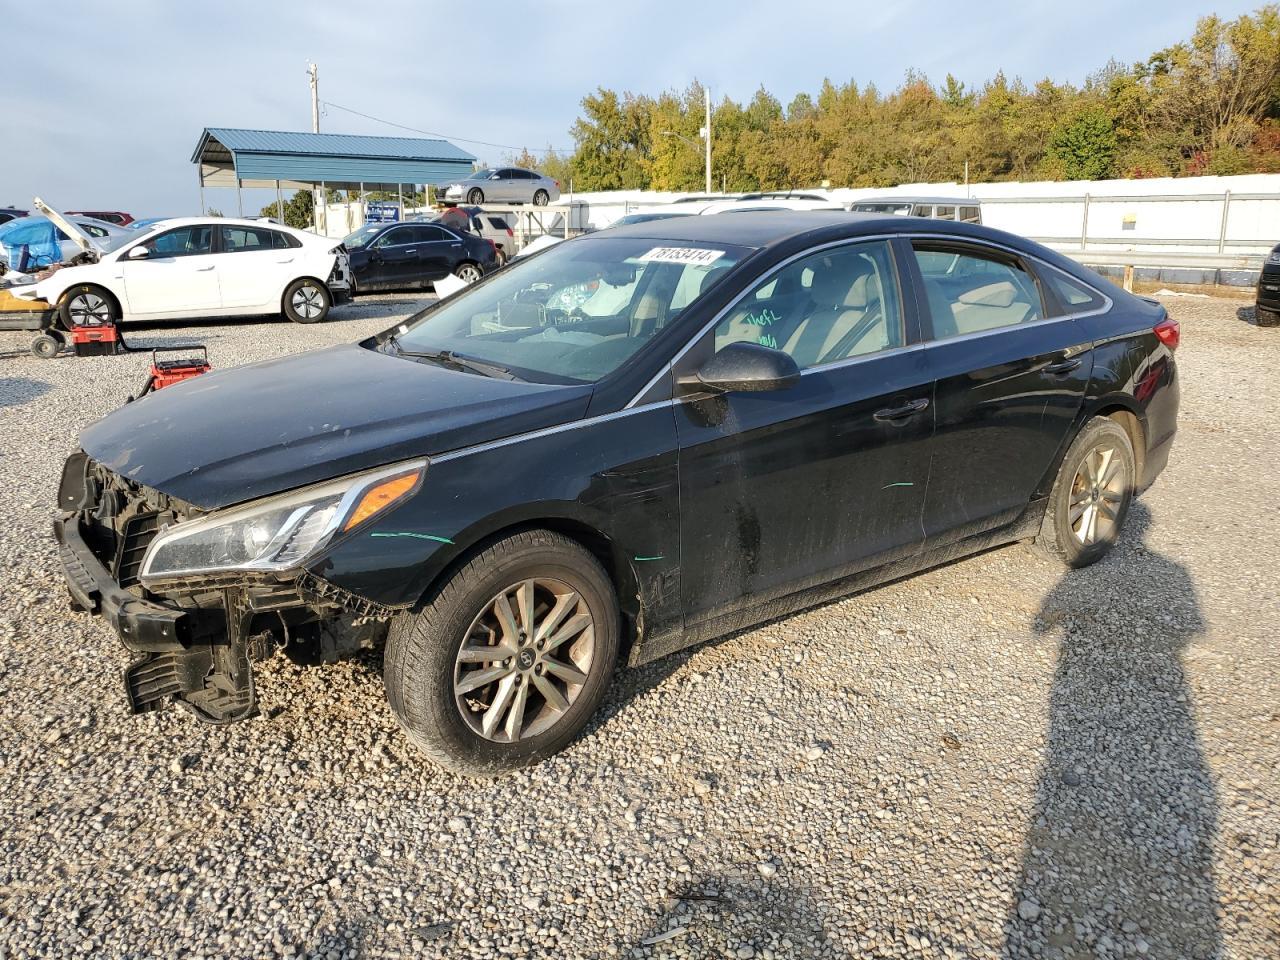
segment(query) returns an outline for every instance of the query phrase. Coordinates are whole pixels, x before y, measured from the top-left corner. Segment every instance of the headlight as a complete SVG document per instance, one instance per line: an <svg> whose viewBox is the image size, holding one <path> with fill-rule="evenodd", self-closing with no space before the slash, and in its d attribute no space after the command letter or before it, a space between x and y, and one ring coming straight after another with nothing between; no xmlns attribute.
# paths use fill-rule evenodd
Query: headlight
<svg viewBox="0 0 1280 960"><path fill-rule="evenodd" d="M296 568L330 542L337 534L346 532L402 502L419 487L427 466L426 460L418 460L334 481L218 512L196 520L179 523L161 532L152 542L145 555L140 575L142 581L233 571L283 571Z"/></svg>

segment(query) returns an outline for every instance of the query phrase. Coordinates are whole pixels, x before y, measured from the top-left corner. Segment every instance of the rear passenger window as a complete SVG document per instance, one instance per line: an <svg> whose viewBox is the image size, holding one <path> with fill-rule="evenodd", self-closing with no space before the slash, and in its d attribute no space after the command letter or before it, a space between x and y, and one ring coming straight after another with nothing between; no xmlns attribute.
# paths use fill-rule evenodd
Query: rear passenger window
<svg viewBox="0 0 1280 960"><path fill-rule="evenodd" d="M978 223L981 221L979 208L971 206L960 207L960 218L961 222Z"/></svg>
<svg viewBox="0 0 1280 960"><path fill-rule="evenodd" d="M1044 318L1039 289L1031 276L1015 263L996 257L987 257L977 253L917 244L915 250L927 297L934 337L938 340L1036 321Z"/></svg>
<svg viewBox="0 0 1280 960"><path fill-rule="evenodd" d="M887 242L875 241L848 245L807 256L786 266L752 291L715 329L716 350L735 342L756 343L786 352L803 369L813 367L904 345L902 319L891 253Z"/></svg>
<svg viewBox="0 0 1280 960"><path fill-rule="evenodd" d="M1067 314L1072 314L1084 312L1102 307L1104 302L1101 296L1082 284L1053 269L1043 269L1040 274L1056 296Z"/></svg>

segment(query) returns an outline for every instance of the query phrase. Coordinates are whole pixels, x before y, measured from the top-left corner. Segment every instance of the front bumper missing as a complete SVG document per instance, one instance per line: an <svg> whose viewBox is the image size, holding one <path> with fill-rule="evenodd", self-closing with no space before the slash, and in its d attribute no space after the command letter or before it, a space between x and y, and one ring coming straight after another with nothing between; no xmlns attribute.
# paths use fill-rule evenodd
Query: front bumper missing
<svg viewBox="0 0 1280 960"><path fill-rule="evenodd" d="M207 722L222 724L249 717L256 713L256 699L250 662L248 629L253 615L243 589L223 589L221 608L190 608L143 599L118 586L82 537L77 519L55 520L54 529L69 591L77 605L108 620L126 648L140 655L124 671L126 695L132 713L139 714L162 709L173 699Z"/></svg>

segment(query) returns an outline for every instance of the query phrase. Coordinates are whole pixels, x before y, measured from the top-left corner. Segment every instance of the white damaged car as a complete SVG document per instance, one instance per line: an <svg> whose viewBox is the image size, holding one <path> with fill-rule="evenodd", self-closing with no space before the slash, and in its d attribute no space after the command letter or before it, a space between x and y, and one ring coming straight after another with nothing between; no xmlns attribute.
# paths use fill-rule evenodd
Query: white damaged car
<svg viewBox="0 0 1280 960"><path fill-rule="evenodd" d="M351 273L346 249L338 241L282 225L250 220L210 217L165 220L108 247L80 234L81 247L98 262L64 267L32 285L10 291L22 299L41 299L58 309L60 326L163 319L281 314L300 324L322 321L332 305L351 296ZM76 237L75 225L53 211L47 211L64 231Z"/></svg>

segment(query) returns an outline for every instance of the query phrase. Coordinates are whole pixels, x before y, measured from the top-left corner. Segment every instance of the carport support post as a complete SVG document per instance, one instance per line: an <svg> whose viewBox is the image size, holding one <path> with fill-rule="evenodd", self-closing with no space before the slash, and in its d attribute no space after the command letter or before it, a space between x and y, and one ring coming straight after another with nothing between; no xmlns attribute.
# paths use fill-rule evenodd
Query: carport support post
<svg viewBox="0 0 1280 960"><path fill-rule="evenodd" d="M283 223L284 219L283 205L280 180L279 182L278 178L275 182L277 198L277 212L279 220Z"/></svg>
<svg viewBox="0 0 1280 960"><path fill-rule="evenodd" d="M204 216L206 211L204 189L204 183L203 172L200 166L198 164L198 179L200 198L201 215Z"/></svg>
<svg viewBox="0 0 1280 960"><path fill-rule="evenodd" d="M1224 194L1222 206L1222 212L1218 245L1218 253L1222 255L1225 251L1225 246L1228 228L1228 219L1231 196L1231 192L1228 188Z"/></svg>
<svg viewBox="0 0 1280 960"><path fill-rule="evenodd" d="M237 197L239 215L242 219L244 215L243 204L243 200L241 190L242 181L237 177Z"/></svg>
<svg viewBox="0 0 1280 960"><path fill-rule="evenodd" d="M1081 234L1081 242L1080 246L1082 251L1087 249L1088 223L1090 200L1090 193L1084 194Z"/></svg>

